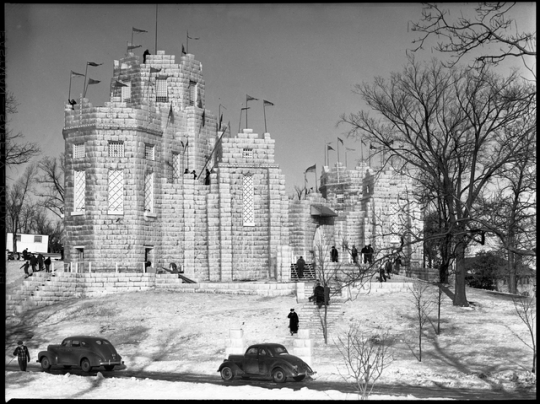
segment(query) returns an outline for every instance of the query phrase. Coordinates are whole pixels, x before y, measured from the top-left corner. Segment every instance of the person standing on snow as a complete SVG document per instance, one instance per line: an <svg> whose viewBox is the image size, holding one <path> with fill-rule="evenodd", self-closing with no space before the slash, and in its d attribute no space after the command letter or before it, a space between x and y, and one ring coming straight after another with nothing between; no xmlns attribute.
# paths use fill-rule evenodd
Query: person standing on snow
<svg viewBox="0 0 540 404"><path fill-rule="evenodd" d="M23 343L24 342L20 340L19 342L18 340L18 345L13 354L13 355L18 357L18 361L20 370L26 372L27 365L30 360L30 355L28 349Z"/></svg>
<svg viewBox="0 0 540 404"><path fill-rule="evenodd" d="M299 324L299 319L297 313L293 310L295 309L291 309L289 314L288 315L289 321L289 325L291 336L294 334L298 332Z"/></svg>

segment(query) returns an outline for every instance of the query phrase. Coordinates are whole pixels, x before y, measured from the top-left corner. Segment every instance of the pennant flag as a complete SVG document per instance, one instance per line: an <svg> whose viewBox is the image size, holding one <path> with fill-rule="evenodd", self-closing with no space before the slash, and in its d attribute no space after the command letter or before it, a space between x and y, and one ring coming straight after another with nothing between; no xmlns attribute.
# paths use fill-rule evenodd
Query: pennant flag
<svg viewBox="0 0 540 404"><path fill-rule="evenodd" d="M255 100L259 100L246 94L246 101Z"/></svg>
<svg viewBox="0 0 540 404"><path fill-rule="evenodd" d="M115 80L114 87L128 87L128 85L117 80Z"/></svg>
<svg viewBox="0 0 540 404"><path fill-rule="evenodd" d="M263 105L266 106L274 106L274 104L268 101L264 100L263 101Z"/></svg>
<svg viewBox="0 0 540 404"><path fill-rule="evenodd" d="M93 84L97 84L101 82L100 81L91 79L90 77L87 84L89 85Z"/></svg>
<svg viewBox="0 0 540 404"><path fill-rule="evenodd" d="M129 50L132 50L140 47L143 45L130 45L126 48Z"/></svg>
<svg viewBox="0 0 540 404"><path fill-rule="evenodd" d="M173 112L172 103L171 103L169 113L168 118L173 124L174 122L174 116Z"/></svg>
<svg viewBox="0 0 540 404"><path fill-rule="evenodd" d="M83 74L72 71L71 70L71 74L72 78L74 76L84 76L82 77L86 76Z"/></svg>
<svg viewBox="0 0 540 404"><path fill-rule="evenodd" d="M327 150L334 150L335 152L335 149L334 149L329 145L327 145Z"/></svg>
<svg viewBox="0 0 540 404"><path fill-rule="evenodd" d="M150 67L150 73L157 73L161 71L163 69L161 68L157 69L159 68Z"/></svg>
<svg viewBox="0 0 540 404"><path fill-rule="evenodd" d="M315 165L308 167L305 171L305 173L311 172L315 172L316 168L316 163Z"/></svg>
<svg viewBox="0 0 540 404"><path fill-rule="evenodd" d="M370 149L377 150L377 148L370 144Z"/></svg>
<svg viewBox="0 0 540 404"><path fill-rule="evenodd" d="M349 148L346 147L346 150L349 151L355 151L355 149Z"/></svg>
<svg viewBox="0 0 540 404"><path fill-rule="evenodd" d="M100 64L93 62L87 62L87 66L88 65L96 67L101 65L104 63L98 63Z"/></svg>
<svg viewBox="0 0 540 404"><path fill-rule="evenodd" d="M182 46L182 54L184 54L185 56L186 53L183 43Z"/></svg>
<svg viewBox="0 0 540 404"><path fill-rule="evenodd" d="M205 110L203 110L202 119L202 126L205 126Z"/></svg>
<svg viewBox="0 0 540 404"><path fill-rule="evenodd" d="M339 142L343 145L343 140L338 137L339 138L337 138Z"/></svg>
<svg viewBox="0 0 540 404"><path fill-rule="evenodd" d="M144 33L149 32L146 30L140 29L133 27L132 26L132 30L133 32Z"/></svg>
<svg viewBox="0 0 540 404"><path fill-rule="evenodd" d="M221 130L223 115L224 114L221 114L219 122L219 130Z"/></svg>
<svg viewBox="0 0 540 404"><path fill-rule="evenodd" d="M187 38L195 40L197 40L200 38L198 37L193 37L193 38L189 36L189 33L187 33Z"/></svg>
<svg viewBox="0 0 540 404"><path fill-rule="evenodd" d="M245 107L241 108L241 110L246 110L251 108L249 107Z"/></svg>

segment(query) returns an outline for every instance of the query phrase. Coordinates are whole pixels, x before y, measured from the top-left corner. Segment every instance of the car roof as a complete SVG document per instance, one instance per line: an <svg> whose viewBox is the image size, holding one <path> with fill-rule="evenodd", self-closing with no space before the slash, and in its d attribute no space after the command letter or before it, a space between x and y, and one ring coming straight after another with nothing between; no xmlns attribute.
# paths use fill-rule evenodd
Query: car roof
<svg viewBox="0 0 540 404"><path fill-rule="evenodd" d="M75 335L77 336L72 336L64 338L63 341L68 340L87 340L85 341L93 340L91 341L100 340L108 340L105 338L89 336Z"/></svg>
<svg viewBox="0 0 540 404"><path fill-rule="evenodd" d="M268 347L272 348L279 347L285 347L281 344L275 343L261 343L259 344L255 344L250 346L250 348L255 347Z"/></svg>

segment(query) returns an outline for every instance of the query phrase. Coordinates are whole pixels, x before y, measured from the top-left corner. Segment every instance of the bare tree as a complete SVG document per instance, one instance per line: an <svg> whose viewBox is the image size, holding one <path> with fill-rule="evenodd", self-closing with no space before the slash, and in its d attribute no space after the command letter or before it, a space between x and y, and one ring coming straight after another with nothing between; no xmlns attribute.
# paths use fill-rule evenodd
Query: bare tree
<svg viewBox="0 0 540 404"><path fill-rule="evenodd" d="M430 284L417 280L409 288L412 296L411 300L414 305L415 317L418 322L418 339L419 355L418 359L420 363L422 359L422 337L425 324L430 321L429 317L434 307L435 302Z"/></svg>
<svg viewBox="0 0 540 404"><path fill-rule="evenodd" d="M30 195L34 182L34 178L36 170L36 166L32 164L26 167L26 169L23 175L10 187L6 193L6 205L10 228L13 234L13 251L17 251L17 237L21 223L22 215L25 211L25 208L28 204Z"/></svg>
<svg viewBox="0 0 540 404"><path fill-rule="evenodd" d="M536 297L523 297L518 299L514 298L513 301L516 313L526 326L531 340L530 344L518 335L518 337L525 345L531 349L533 353L532 364L532 373L536 373L536 360L537 356L536 345Z"/></svg>
<svg viewBox="0 0 540 404"><path fill-rule="evenodd" d="M392 351L390 345L391 340L388 331L376 336L368 336L362 333L358 324L353 324L349 329L345 337L339 337L336 345L345 363L349 375L341 375L346 381L353 380L360 393L360 400L367 400L374 386L384 370L391 364L393 360Z"/></svg>
<svg viewBox="0 0 540 404"><path fill-rule="evenodd" d="M464 254L467 246L471 241L471 219L475 213L475 204L495 176L505 164L511 164L519 158L523 146L535 137L535 120L526 119L536 110L535 86L519 81L516 74L502 78L486 70L448 69L436 61L423 65L418 64L412 58L402 73L393 73L389 81L377 77L373 85L365 84L356 86L356 90L373 110L381 115L377 120L364 111L354 114L342 115L340 122L351 126L348 136L360 136L386 150L386 161L398 158L402 172L416 179L421 178L425 180L424 185L436 189L445 209L447 233L456 263L455 292L453 304L457 306L468 306L465 290ZM528 122L519 133L507 130L518 121Z"/></svg>
<svg viewBox="0 0 540 404"><path fill-rule="evenodd" d="M65 192L64 187L64 174L65 170L64 163L64 153L62 152L58 158L52 158L47 156L41 159L38 165L41 174L39 177L39 181L42 187L42 190L37 191L36 195L41 198L44 207L60 218L63 218L65 201L64 196Z"/></svg>
<svg viewBox="0 0 540 404"><path fill-rule="evenodd" d="M535 75L536 47L536 32L520 32L512 14L515 3L495 2L497 3L479 3L475 8L476 16L472 17L464 17L462 14L452 17L449 10L440 8L438 4L428 3L423 8L421 21L412 24L412 30L421 33L421 37L413 41L416 47L413 51L422 50L429 37L436 37L438 41L435 50L452 55L452 62L448 65L453 66L461 60L464 56L473 52L480 52L480 55L475 57L475 65L483 67L487 64L497 65L507 58L522 58L525 67ZM534 63L530 66L531 61L526 57L534 57Z"/></svg>
<svg viewBox="0 0 540 404"><path fill-rule="evenodd" d="M21 141L25 136L19 131L16 135L9 127L9 118L6 125L7 129L5 133L5 147L6 153L5 162L6 166L19 165L25 164L40 153L40 147L35 143L30 142L22 143ZM7 91L5 105L7 116L17 113L17 103L13 94Z"/></svg>
<svg viewBox="0 0 540 404"><path fill-rule="evenodd" d="M302 187L295 185L294 187L296 195L298 199L299 200L306 199L307 197L308 191L305 185Z"/></svg>

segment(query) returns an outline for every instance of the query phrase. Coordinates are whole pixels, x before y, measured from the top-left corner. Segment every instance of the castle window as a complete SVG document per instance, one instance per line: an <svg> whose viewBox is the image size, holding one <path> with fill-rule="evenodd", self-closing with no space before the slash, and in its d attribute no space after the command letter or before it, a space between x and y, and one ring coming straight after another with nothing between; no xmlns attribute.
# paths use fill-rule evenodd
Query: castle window
<svg viewBox="0 0 540 404"><path fill-rule="evenodd" d="M127 83L122 83L126 85L127 86L122 86L121 89L121 96L122 102L130 102L131 100L131 82L125 82Z"/></svg>
<svg viewBox="0 0 540 404"><path fill-rule="evenodd" d="M148 212L153 212L154 199L153 180L153 173L147 173L145 177L145 211Z"/></svg>
<svg viewBox="0 0 540 404"><path fill-rule="evenodd" d="M34 236L34 243L42 243L42 236Z"/></svg>
<svg viewBox="0 0 540 404"><path fill-rule="evenodd" d="M243 178L243 226L255 226L254 213L254 183L252 175L244 175Z"/></svg>
<svg viewBox="0 0 540 404"><path fill-rule="evenodd" d="M86 187L85 174L85 171L74 171L74 212L83 212L85 209L85 193Z"/></svg>
<svg viewBox="0 0 540 404"><path fill-rule="evenodd" d="M111 157L124 157L124 142L122 141L109 141L108 144L108 156Z"/></svg>
<svg viewBox="0 0 540 404"><path fill-rule="evenodd" d="M21 242L21 235L19 234L17 235L16 236L16 240L17 242Z"/></svg>
<svg viewBox="0 0 540 404"><path fill-rule="evenodd" d="M173 174L173 182L178 184L181 173L180 154L178 153L173 152L172 154Z"/></svg>
<svg viewBox="0 0 540 404"><path fill-rule="evenodd" d="M193 81L190 81L189 86L189 105L191 106L195 105L195 104L197 100L197 83Z"/></svg>
<svg viewBox="0 0 540 404"><path fill-rule="evenodd" d="M167 81L167 79L158 79L160 78L156 79L156 102L168 102Z"/></svg>
<svg viewBox="0 0 540 404"><path fill-rule="evenodd" d="M248 159L252 159L253 157L253 149L249 148L244 148L243 151L243 158Z"/></svg>
<svg viewBox="0 0 540 404"><path fill-rule="evenodd" d="M123 170L109 170L108 175L108 214L123 213L123 209L124 189L123 185L124 181L124 175Z"/></svg>
<svg viewBox="0 0 540 404"><path fill-rule="evenodd" d="M153 160L155 159L154 152L154 145L150 145L146 144L145 147L145 159L149 160Z"/></svg>
<svg viewBox="0 0 540 404"><path fill-rule="evenodd" d="M75 159L84 158L85 156L85 144L83 143L79 143L81 144L74 144L73 147L73 158Z"/></svg>

